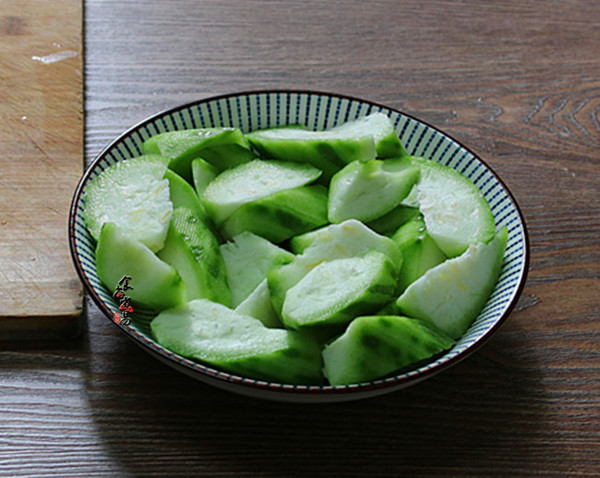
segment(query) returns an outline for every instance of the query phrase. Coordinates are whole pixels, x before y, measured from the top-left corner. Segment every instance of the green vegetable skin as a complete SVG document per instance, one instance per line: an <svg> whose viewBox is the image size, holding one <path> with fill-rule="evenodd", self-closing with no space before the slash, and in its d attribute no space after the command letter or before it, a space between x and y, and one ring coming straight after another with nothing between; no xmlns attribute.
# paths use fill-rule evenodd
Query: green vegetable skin
<svg viewBox="0 0 600 478"><path fill-rule="evenodd" d="M368 134L373 136L377 157L382 158L398 158L407 154L397 135L393 125L388 116L382 113L374 113L345 123L331 129L331 131L349 134L353 134L357 136Z"/></svg>
<svg viewBox="0 0 600 478"><path fill-rule="evenodd" d="M164 177L168 180L170 194L169 196L174 208L183 207L194 212L196 214L201 217L204 222L208 223L209 219L207 211L199 197L189 183L178 174L171 170L166 170Z"/></svg>
<svg viewBox="0 0 600 478"><path fill-rule="evenodd" d="M167 348L183 356L197 359L239 374L260 379L295 384L321 384L323 380L321 350L311 337L296 332L280 329L267 328L257 319L239 313L219 304L203 299L190 302L183 306L162 312L151 323L151 329L158 342Z"/></svg>
<svg viewBox="0 0 600 478"><path fill-rule="evenodd" d="M367 223L367 226L374 231L382 235L391 236L398 230L398 228L415 216L419 214L419 208L400 205L382 216L374 220Z"/></svg>
<svg viewBox="0 0 600 478"><path fill-rule="evenodd" d="M295 127L278 127L251 132L245 136L251 145L262 157L302 163L309 163L323 171L322 183L327 184L333 175L349 163L356 161L365 161L377 158L399 157L406 154L389 118L380 112L374 114L351 121L325 131L312 131Z"/></svg>
<svg viewBox="0 0 600 478"><path fill-rule="evenodd" d="M103 225L99 238L96 251L96 263L98 276L110 291L114 291L118 282L126 275L132 278L130 285L134 288L126 292L133 302L149 306L159 310L170 308L183 304L186 300L186 290L184 282L179 274L173 267L159 259L149 248L120 230L115 224L108 222Z"/></svg>
<svg viewBox="0 0 600 478"><path fill-rule="evenodd" d="M357 160L363 161L375 158L375 145L372 137L368 135L357 136L353 134L324 131L318 132L292 128L274 128L250 133L246 136L250 144L261 156L282 161L289 161L304 164L309 163L323 172L322 183L327 184L333 175L348 163Z"/></svg>
<svg viewBox="0 0 600 478"><path fill-rule="evenodd" d="M191 161L191 165L193 184L196 192L198 196L202 196L208 184L214 180L218 174L218 170L211 164L201 158L197 158Z"/></svg>
<svg viewBox="0 0 600 478"><path fill-rule="evenodd" d="M280 191L263 198L244 204L229 216L220 226L220 233L224 238L228 239L245 231L249 231L260 235L275 243L279 243L294 236L327 224L327 191L323 186L313 185Z"/></svg>
<svg viewBox="0 0 600 478"><path fill-rule="evenodd" d="M414 217L399 228L391 238L397 243L403 254L404 260L398 284L398 291L403 291L409 285L419 278L428 270L444 262L447 258L446 256L427 232L423 218L420 216Z"/></svg>
<svg viewBox="0 0 600 478"><path fill-rule="evenodd" d="M422 321L400 316L367 316L357 318L352 321L344 334L325 347L323 354L325 375L332 385L347 385L379 378L450 348L455 343L452 339L430 325Z"/></svg>
<svg viewBox="0 0 600 478"><path fill-rule="evenodd" d="M328 218L330 222L339 223L347 219L354 218L364 222L375 220L397 207L408 194L419 177L420 169L405 158L395 158L383 160L354 161L333 176L330 186L328 209Z"/></svg>
<svg viewBox="0 0 600 478"><path fill-rule="evenodd" d="M172 265L179 273L187 287L188 300L200 298L206 298L227 305L231 305L231 294L228 286L225 265L217 240L201 215L185 207L179 207L174 210L165 245L157 254L159 258Z"/></svg>
<svg viewBox="0 0 600 478"><path fill-rule="evenodd" d="M321 171L307 164L298 164L275 161L256 160L228 170L219 175L206 188L203 195L203 200L212 219L219 226L238 209L244 205L269 196L275 193L304 186L314 181L321 175Z"/></svg>
<svg viewBox="0 0 600 478"><path fill-rule="evenodd" d="M157 342L175 352L247 377L297 384L322 384L326 377L331 385L343 385L376 379L426 359L451 347L476 318L497 281L507 240L506 229L497 233L488 203L472 183L452 169L424 159L407 156L387 115L376 113L324 131L314 132L298 125L257 131L244 135L232 128L191 130L160 134L144 142L143 153L161 153L128 160L90 188L86 223L98 242L97 265L99 277L110 289L125 275L133 276L132 300L163 310L150 324ZM134 238L133 220L127 219L119 227L106 220L123 198L111 199L107 190L120 183L130 195L125 202L137 208L148 222Z"/></svg>
<svg viewBox="0 0 600 478"><path fill-rule="evenodd" d="M247 141L239 129L231 128L205 128L168 132L156 135L146 140L142 145L142 153L147 154L154 154L163 156L169 160L168 166L191 183L192 179L191 161L200 156L218 169L222 170L239 165L254 159L256 155L249 149Z"/></svg>

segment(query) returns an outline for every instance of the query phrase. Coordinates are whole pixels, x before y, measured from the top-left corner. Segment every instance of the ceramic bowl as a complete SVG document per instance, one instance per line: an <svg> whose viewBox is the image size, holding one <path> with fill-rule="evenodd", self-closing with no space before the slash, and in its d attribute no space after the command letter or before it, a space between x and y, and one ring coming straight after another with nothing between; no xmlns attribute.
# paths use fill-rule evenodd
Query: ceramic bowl
<svg viewBox="0 0 600 478"><path fill-rule="evenodd" d="M240 128L243 132L285 124L302 123L312 129L321 130L375 112L382 112L390 117L405 148L412 155L425 157L449 166L466 176L482 191L492 208L497 228L508 226L509 236L502 269L497 285L477 319L453 348L429 363L387 378L348 386L301 386L261 381L234 375L183 357L166 349L153 340L149 326L152 314L137 307L130 325L114 324L132 340L153 356L172 367L196 379L233 392L269 399L300 402L329 402L359 399L398 390L437 374L467 357L491 337L510 314L524 285L528 267L528 240L524 220L515 200L504 183L485 163L466 147L438 129L403 112L365 100L336 94L308 91L258 91L231 94L204 99L167 110L149 118L120 135L97 156L83 176L75 192L70 213L69 228L71 251L75 266L87 292L111 322L119 307L111 292L100 283L95 266L95 243L84 226L82 196L90 181L110 165L140 154L140 144L152 135L173 130L223 126Z"/></svg>

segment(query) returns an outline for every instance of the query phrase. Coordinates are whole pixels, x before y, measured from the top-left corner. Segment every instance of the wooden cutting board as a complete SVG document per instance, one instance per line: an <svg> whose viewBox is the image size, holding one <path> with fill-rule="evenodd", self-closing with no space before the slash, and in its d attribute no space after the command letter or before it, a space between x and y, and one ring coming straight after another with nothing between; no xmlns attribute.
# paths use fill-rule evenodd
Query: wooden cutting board
<svg viewBox="0 0 600 478"><path fill-rule="evenodd" d="M82 288L70 258L67 227L70 201L83 169L83 83L82 50L82 0L2 0L0 11L0 339L50 338L71 336L76 332L82 310Z"/></svg>

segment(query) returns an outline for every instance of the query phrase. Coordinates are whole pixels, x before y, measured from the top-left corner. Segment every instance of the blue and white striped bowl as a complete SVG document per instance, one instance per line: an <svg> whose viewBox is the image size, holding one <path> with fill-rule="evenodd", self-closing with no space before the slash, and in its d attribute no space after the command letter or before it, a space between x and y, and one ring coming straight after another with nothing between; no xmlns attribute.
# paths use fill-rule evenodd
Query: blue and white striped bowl
<svg viewBox="0 0 600 478"><path fill-rule="evenodd" d="M176 369L205 382L235 392L269 399L302 402L328 402L350 400L386 393L414 384L443 370L465 358L490 338L511 312L525 283L529 258L528 239L523 217L512 195L497 175L480 159L467 148L437 129L402 112L364 100L335 94L307 91L257 91L213 97L177 107L153 116L122 134L98 155L81 179L72 203L69 226L71 251L75 266L88 292L98 306L111 321L118 306L110 291L103 286L97 276L95 264L95 244L83 223L83 194L88 184L103 170L114 163L139 155L142 142L155 134L173 130L222 126L239 128L244 132L285 124L302 123L315 130L323 130L373 112L383 112L390 117L407 151L412 155L425 157L450 166L470 178L490 203L498 229L506 225L509 232L508 244L499 280L487 304L468 331L451 350L431 362L389 378L348 386L298 386L260 381L234 375L182 357L164 348L153 340L149 327L152 314L137 307L130 325L114 324L152 355Z"/></svg>

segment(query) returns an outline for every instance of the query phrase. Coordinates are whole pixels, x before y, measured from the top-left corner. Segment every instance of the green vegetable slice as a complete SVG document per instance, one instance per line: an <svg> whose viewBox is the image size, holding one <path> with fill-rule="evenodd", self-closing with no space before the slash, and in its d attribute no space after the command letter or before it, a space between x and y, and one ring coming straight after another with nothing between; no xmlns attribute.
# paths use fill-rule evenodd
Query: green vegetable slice
<svg viewBox="0 0 600 478"><path fill-rule="evenodd" d="M218 174L218 170L211 164L201 158L197 158L191 161L191 165L193 184L196 192L199 197L202 198L205 190L209 183L213 181Z"/></svg>
<svg viewBox="0 0 600 478"><path fill-rule="evenodd" d="M428 232L448 257L455 257L465 252L470 245L491 240L495 232L495 222L490 206L481 192L471 181L452 168L421 158L411 158L411 162L421 168L421 178L415 186L415 190L410 194L417 203L420 210L423 215Z"/></svg>
<svg viewBox="0 0 600 478"><path fill-rule="evenodd" d="M313 339L297 332L281 329L267 328L257 319L234 311L224 306L205 299L199 299L190 302L184 306L163 311L151 323L152 333L161 345L185 357L196 359L247 377L293 384L321 384L323 380L320 348Z"/></svg>
<svg viewBox="0 0 600 478"><path fill-rule="evenodd" d="M330 131L352 134L359 136L366 134L372 136L375 144L377 157L382 158L396 158L406 155L406 151L401 143L399 138L395 131L392 121L388 116L382 113L378 112L345 123L331 129Z"/></svg>
<svg viewBox="0 0 600 478"><path fill-rule="evenodd" d="M209 213L218 226L241 206L280 191L300 187L313 182L321 175L321 171L307 164L300 164L277 161L254 160L222 173L209 183L204 192L204 201Z"/></svg>
<svg viewBox="0 0 600 478"><path fill-rule="evenodd" d="M330 186L328 206L328 218L331 223L340 223L347 219L354 218L364 222L372 221L382 216L398 206L409 193L419 176L419 168L413 165L408 159L402 158L381 160L373 160L365 162L356 161L349 164L333 176Z"/></svg>
<svg viewBox="0 0 600 478"><path fill-rule="evenodd" d="M169 158L169 167L185 178L188 182L192 183L191 161L200 156L221 171L242 164L257 157L249 148L248 144L240 130L236 128L203 128L166 132L151 137L142 144L142 153L147 154L156 154Z"/></svg>
<svg viewBox="0 0 600 478"><path fill-rule="evenodd" d="M155 252L163 246L173 208L170 198L169 183L164 177L166 166L163 158L155 156L142 156L124 161L120 161L106 169L90 182L85 191L84 199L85 203L84 213L85 223L92 236L98 241L103 223L111 222L118 226L124 234L134 240L138 240Z"/></svg>
<svg viewBox="0 0 600 478"><path fill-rule="evenodd" d="M131 277L130 285L134 288L126 292L133 302L151 307L160 310L177 306L186 302L186 290L185 285L176 269L159 259L149 248L139 241L132 238L113 223L107 222L102 227L96 250L96 264L98 276L105 286L113 293L118 282L125 276Z"/></svg>
<svg viewBox="0 0 600 478"><path fill-rule="evenodd" d="M309 272L321 263L330 260L353 257L362 257L371 250L378 251L389 257L398 272L402 264L402 255L396 243L389 238L376 234L359 221L351 219L337 225L330 225L309 233L294 237L290 242L293 251L299 255L289 264L273 268L268 275L268 282L275 310L281 313L285 296L288 290L296 284Z"/></svg>
<svg viewBox="0 0 600 478"><path fill-rule="evenodd" d="M323 186L313 185L279 191L263 198L242 205L221 224L220 233L226 240L245 231L249 231L266 238L275 243L279 243L294 236L327 224L327 191Z"/></svg>
<svg viewBox="0 0 600 478"><path fill-rule="evenodd" d="M464 254L456 258L450 259L431 269L410 285L397 300L397 305L404 314L430 322L453 338L462 336L483 308L496 284L501 268L508 235L506 226L488 243L480 243L470 246Z"/></svg>
<svg viewBox="0 0 600 478"><path fill-rule="evenodd" d="M452 339L426 322L400 316L366 316L356 318L348 327L344 334L323 349L324 372L331 385L349 385L381 378L395 371L430 357L451 347L455 343Z"/></svg>
<svg viewBox="0 0 600 478"><path fill-rule="evenodd" d="M170 198L174 209L180 207L184 207L195 212L205 220L209 220L207 212L199 197L196 193L193 187L178 174L171 170L166 170L165 177L169 182Z"/></svg>
<svg viewBox="0 0 600 478"><path fill-rule="evenodd" d="M234 237L232 241L221 245L220 250L224 259L227 275L227 279L232 296L232 306L237 306L248 297L267 276L268 271L275 266L291 262L295 258L293 254L277 246L264 238L248 232L244 232Z"/></svg>
<svg viewBox="0 0 600 478"><path fill-rule="evenodd" d="M296 329L308 326L329 326L337 324L346 324L358 315L374 312L394 296L396 287L395 267L386 255L373 251L362 257L353 257L322 262L309 272L296 284L287 291L283 305L281 317L284 324L289 328Z"/></svg>
<svg viewBox="0 0 600 478"><path fill-rule="evenodd" d="M251 132L245 136L251 145L261 156L282 161L289 161L304 164L310 164L323 171L323 182L328 183L332 176L347 164L355 160L365 161L375 158L375 147L372 135L368 134L358 135L353 132L323 131L313 131L294 128L278 127Z"/></svg>
<svg viewBox="0 0 600 478"><path fill-rule="evenodd" d="M273 268L268 275L268 283L274 308L280 314L287 291L296 284L313 269L323 262L342 258L361 257L371 251L379 251L388 257L394 265L395 270L399 272L402 262L402 255L396 243L389 238L378 235L357 220L349 220L337 225L330 225L313 232L298 236L291 241L292 249L300 254L289 264Z"/></svg>
<svg viewBox="0 0 600 478"><path fill-rule="evenodd" d="M294 254L301 254L315 261L327 260L346 257L361 256L370 250L376 250L386 255L400 268L402 261L402 254L397 244L389 238L376 233L360 221L354 219L350 219L338 224L334 224L323 227L314 231L299 235L290 240L290 245Z"/></svg>
<svg viewBox="0 0 600 478"><path fill-rule="evenodd" d="M284 328L276 312L273 307L266 277L235 309L239 313L251 316L260 320L266 327L275 328Z"/></svg>
<svg viewBox="0 0 600 478"><path fill-rule="evenodd" d="M401 291L405 290L407 286L419 278L428 270L444 262L447 258L446 256L427 232L423 217L420 215L413 218L399 228L392 237L401 249L404 259L399 279L398 290Z"/></svg>
<svg viewBox="0 0 600 478"><path fill-rule="evenodd" d="M225 265L218 243L209 226L198 213L184 207L180 207L175 209L164 247L158 253L159 258L176 268L186 285L189 299L206 298L229 306L231 302L231 294L228 286Z"/></svg>
<svg viewBox="0 0 600 478"><path fill-rule="evenodd" d="M401 226L413 217L419 214L418 208L400 205L384 215L366 224L369 228L378 233L383 235L390 236L394 234L398 229Z"/></svg>

